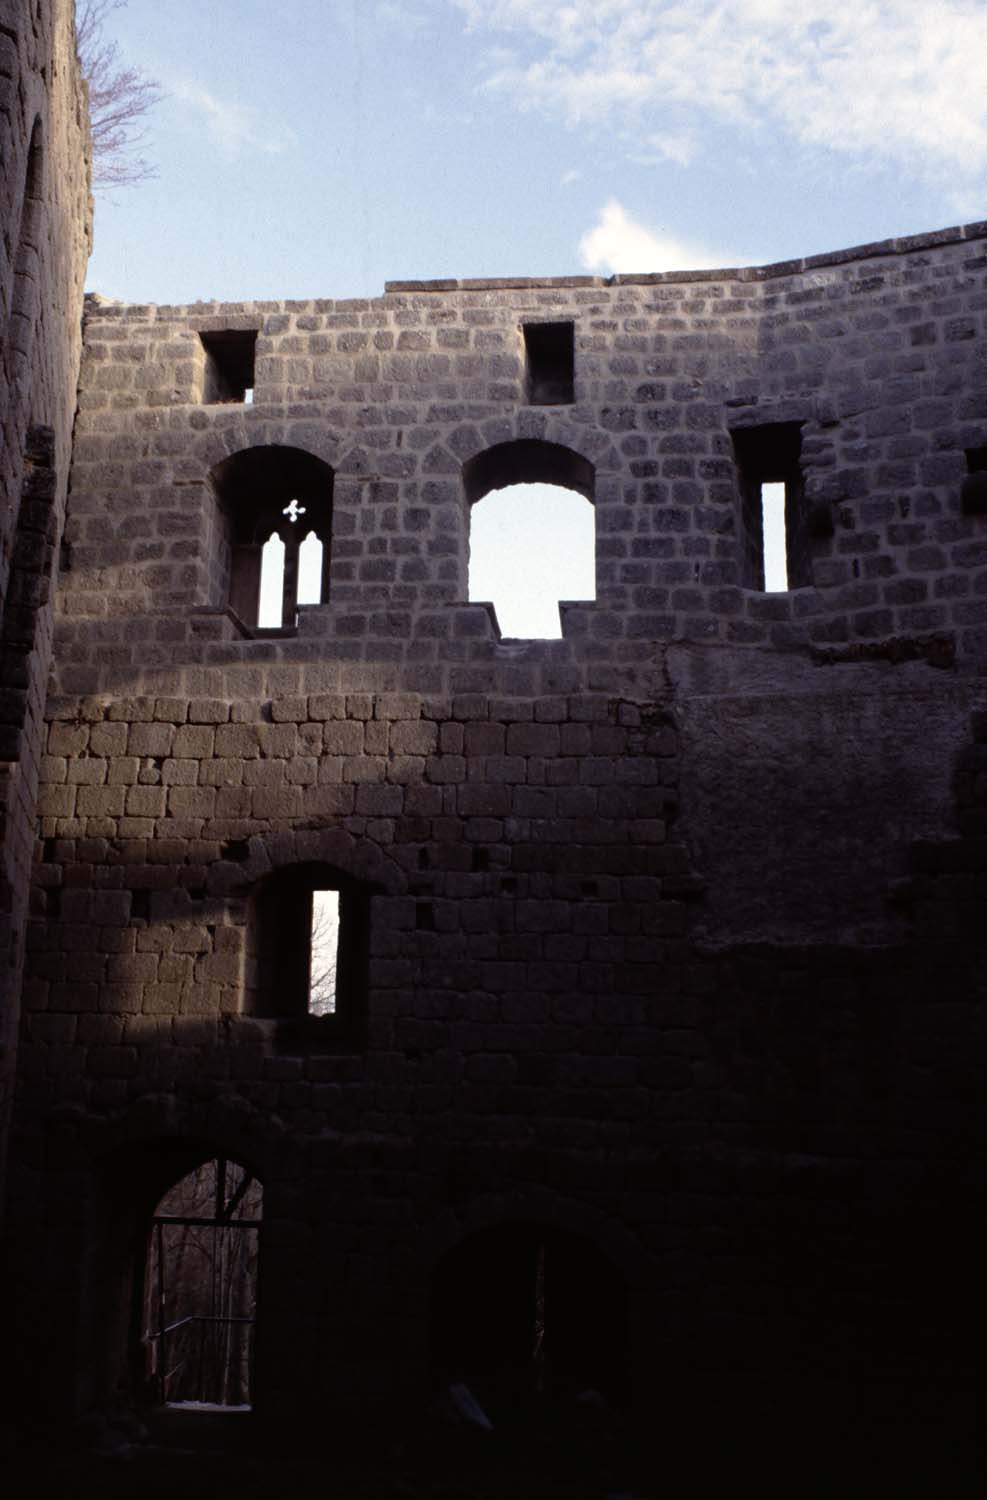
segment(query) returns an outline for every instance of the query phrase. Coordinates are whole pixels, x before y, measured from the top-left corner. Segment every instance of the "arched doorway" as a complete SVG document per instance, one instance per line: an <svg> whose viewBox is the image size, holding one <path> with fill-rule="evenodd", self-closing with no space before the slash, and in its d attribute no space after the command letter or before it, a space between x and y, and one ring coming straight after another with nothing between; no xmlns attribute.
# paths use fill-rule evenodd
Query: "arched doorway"
<svg viewBox="0 0 987 1500"><path fill-rule="evenodd" d="M223 1156L203 1163L168 1189L152 1216L143 1301L142 1340L150 1389L159 1404L238 1408L251 1406L259 1241L263 1207L262 1185L243 1167Z"/></svg>
<svg viewBox="0 0 987 1500"><path fill-rule="evenodd" d="M449 1253L436 1269L432 1297L432 1354L436 1373L443 1382L463 1381L494 1411L507 1409L538 1395L570 1397L589 1390L618 1395L625 1378L627 1335L626 1292L622 1279L601 1252L583 1236L534 1222L515 1222L477 1231Z"/></svg>

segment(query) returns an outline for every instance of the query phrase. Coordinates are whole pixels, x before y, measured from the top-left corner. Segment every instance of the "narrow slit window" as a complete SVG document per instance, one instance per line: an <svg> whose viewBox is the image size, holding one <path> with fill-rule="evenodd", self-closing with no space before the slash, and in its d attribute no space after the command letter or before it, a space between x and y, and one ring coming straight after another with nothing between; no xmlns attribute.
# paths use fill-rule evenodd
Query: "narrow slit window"
<svg viewBox="0 0 987 1500"><path fill-rule="evenodd" d="M967 473L963 481L961 491L961 502L963 511L968 514L982 514L987 512L987 447L982 446L965 450Z"/></svg>
<svg viewBox="0 0 987 1500"><path fill-rule="evenodd" d="M301 545L299 552L298 593L297 604L321 604L323 583L323 543L311 530Z"/></svg>
<svg viewBox="0 0 987 1500"><path fill-rule="evenodd" d="M334 889L317 889L312 892L309 955L309 982L308 1013L317 1016L333 1015L336 1009L336 981L339 929L339 891Z"/></svg>
<svg viewBox="0 0 987 1500"><path fill-rule="evenodd" d="M786 531L786 486L779 481L761 485L762 528L764 563L764 587L766 592L783 592L788 590L787 544Z"/></svg>
<svg viewBox="0 0 987 1500"><path fill-rule="evenodd" d="M262 548L259 603L257 625L263 628L280 628L283 621L283 593L286 546L276 533L271 535Z"/></svg>
<svg viewBox="0 0 987 1500"><path fill-rule="evenodd" d="M204 404L235 403L250 404L254 400L255 380L256 331L225 330L200 334L205 356L203 398Z"/></svg>
<svg viewBox="0 0 987 1500"><path fill-rule="evenodd" d="M278 870L259 882L251 897L248 925L246 980L244 998L244 1013L286 1023L285 1035L310 1039L359 1042L364 1034L368 980L370 887L324 864L306 863Z"/></svg>
<svg viewBox="0 0 987 1500"><path fill-rule="evenodd" d="M526 356L527 399L530 404L548 405L571 404L574 400L574 323L562 322L524 324L523 330Z"/></svg>
<svg viewBox="0 0 987 1500"><path fill-rule="evenodd" d="M811 564L816 551L818 528L814 528L805 501L801 457L801 422L784 422L734 430L732 436L740 481L739 535L741 551L741 581L748 587L774 593L811 583Z"/></svg>

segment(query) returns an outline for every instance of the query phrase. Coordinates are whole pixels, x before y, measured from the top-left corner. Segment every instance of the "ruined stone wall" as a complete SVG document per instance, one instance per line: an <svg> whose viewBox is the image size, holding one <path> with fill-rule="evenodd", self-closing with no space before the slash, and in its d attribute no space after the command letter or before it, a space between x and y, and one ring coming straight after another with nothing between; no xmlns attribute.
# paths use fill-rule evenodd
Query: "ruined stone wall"
<svg viewBox="0 0 987 1500"><path fill-rule="evenodd" d="M63 522L80 350L83 279L90 243L88 112L76 57L72 0L5 0L0 7L0 338L0 597L0 891L0 1197L14 1066L23 943L35 834L37 782L51 646L52 580L57 539Z"/></svg>
<svg viewBox="0 0 987 1500"><path fill-rule="evenodd" d="M484 1227L537 1224L583 1236L607 1259L630 1299L625 1369L672 1394L711 1377L917 1379L930 1368L963 1379L978 1361L986 1319L964 1229L983 1197L983 883L987 536L977 477L987 421L987 229L974 227L763 270L676 276L396 285L375 301L152 308L90 303L42 798L19 1092L17 1210L23 1273L47 1288L39 1376L77 1408L136 1381L135 1293L153 1204L183 1169L220 1151L255 1169L266 1187L255 1398L270 1417L326 1410L427 1382L443 1257ZM566 605L562 641L500 641L490 609L465 600L470 504L488 484L527 476L575 482L596 508L597 599ZM251 467L275 477L301 451L332 470L329 597L280 631L256 630L224 593ZM327 869L364 912L362 971L332 1022L280 1012L262 976L268 950L285 987L295 957L264 924L262 893L291 870ZM769 595L757 586L747 464L779 431L800 434L799 471L790 481L798 586ZM573 323L574 400L533 403L525 323ZM209 400L208 335L257 332L253 403Z"/></svg>

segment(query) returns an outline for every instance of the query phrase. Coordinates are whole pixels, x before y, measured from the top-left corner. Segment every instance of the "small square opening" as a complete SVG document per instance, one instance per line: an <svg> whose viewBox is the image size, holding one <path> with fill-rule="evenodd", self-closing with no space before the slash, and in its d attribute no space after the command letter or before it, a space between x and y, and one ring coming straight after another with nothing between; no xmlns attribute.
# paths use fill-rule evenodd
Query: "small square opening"
<svg viewBox="0 0 987 1500"><path fill-rule="evenodd" d="M235 403L252 404L254 395L255 377L256 331L226 330L199 334L205 353L205 375L203 391L204 404Z"/></svg>
<svg viewBox="0 0 987 1500"><path fill-rule="evenodd" d="M527 400L531 404L570 404L574 402L574 325L571 321L524 324L523 329L526 357Z"/></svg>

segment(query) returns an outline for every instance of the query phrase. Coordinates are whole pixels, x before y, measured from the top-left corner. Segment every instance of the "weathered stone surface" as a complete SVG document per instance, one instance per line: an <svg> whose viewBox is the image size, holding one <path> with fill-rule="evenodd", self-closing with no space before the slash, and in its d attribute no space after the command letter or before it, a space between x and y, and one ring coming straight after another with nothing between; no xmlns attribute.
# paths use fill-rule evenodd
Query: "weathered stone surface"
<svg viewBox="0 0 987 1500"><path fill-rule="evenodd" d="M498 1303L500 1269L537 1229L548 1277L570 1234L584 1259L545 1293L549 1334L579 1367L596 1320L620 1332L620 1371L656 1395L681 1373L788 1381L792 1369L866 1376L979 1371L985 1329L974 1218L985 1189L983 898L987 873L987 522L968 481L987 467L986 259L984 224L765 268L685 274L392 284L376 299L159 308L89 302L48 711L50 579L64 500L76 354L68 319L46 329L28 424L17 395L5 455L23 521L3 535L2 721L20 761L5 774L4 920L27 935L11 1215L18 1293L11 1334L61 1413L110 1401L134 1377L142 1245L155 1201L188 1164L220 1153L246 1164L265 1185L257 1399L271 1421L420 1389L440 1340L435 1308L457 1277L470 1289L448 1327ZM470 500L524 472L575 486L595 505L597 599L563 604L561 641L502 641L492 606L466 601ZM217 492L215 466L236 453L262 452L261 503L292 448L321 462L331 542L327 597L271 631L251 629L229 595L240 498ZM340 1013L328 1019L278 1009L299 956L298 904L323 882L340 894ZM749 466L771 440L790 458L789 592L758 587L759 535ZM74 306L87 220L61 171L78 147L67 133L53 159L52 223L67 255L44 271L43 305ZM523 328L555 321L571 329L573 401L534 402ZM209 400L206 335L257 333L253 403ZM41 100L38 63L65 44L65 5L29 36L12 27L25 99ZM454 1257L489 1232L498 1246L471 1281ZM25 112L5 183L24 184ZM594 1299L612 1272L621 1313ZM41 1338L36 1308L56 1310Z"/></svg>

